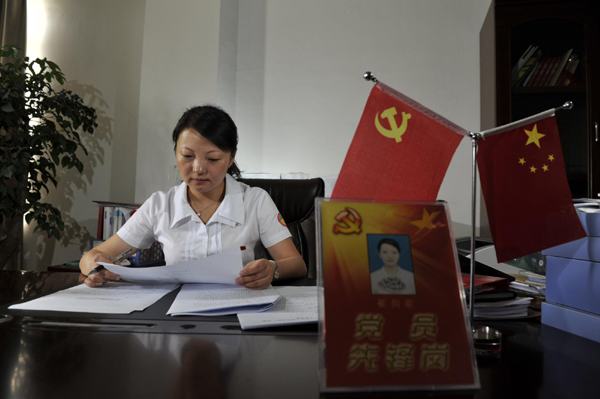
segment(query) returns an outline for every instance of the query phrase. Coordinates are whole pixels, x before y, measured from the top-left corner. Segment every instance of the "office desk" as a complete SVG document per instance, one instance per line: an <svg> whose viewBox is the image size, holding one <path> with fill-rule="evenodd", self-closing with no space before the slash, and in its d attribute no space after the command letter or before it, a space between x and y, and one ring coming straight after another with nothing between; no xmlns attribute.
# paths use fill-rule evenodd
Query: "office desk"
<svg viewBox="0 0 600 399"><path fill-rule="evenodd" d="M77 313L19 311L6 309L8 304L77 284L80 278L76 273L66 273L2 271L0 275L0 314L11 314L14 319L0 324L0 397L8 399L39 398L248 398L319 398L317 374L318 357L317 346L318 337L316 325L247 331L241 331L235 316L207 317L169 317L164 315L177 292L170 293L145 311L127 315L101 315ZM485 323L503 331L503 351L500 359L479 359L479 369L482 389L469 397L482 398L564 398L597 397L600 390L600 344L530 321ZM395 397L400 395L361 395L361 397Z"/></svg>

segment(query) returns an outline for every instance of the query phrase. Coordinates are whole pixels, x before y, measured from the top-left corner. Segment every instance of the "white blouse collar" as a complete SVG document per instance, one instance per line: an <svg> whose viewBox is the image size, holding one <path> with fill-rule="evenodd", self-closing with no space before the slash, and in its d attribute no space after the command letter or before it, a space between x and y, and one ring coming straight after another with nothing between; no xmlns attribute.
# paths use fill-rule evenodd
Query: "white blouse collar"
<svg viewBox="0 0 600 399"><path fill-rule="evenodd" d="M218 222L232 226L239 224L243 224L245 215L243 201L243 193L241 184L228 174L226 176L226 189L225 196L223 201L209 222L209 223ZM173 228L181 222L186 222L193 217L194 213L187 201L187 184L183 181L176 189L174 196L174 209L172 221L169 227Z"/></svg>

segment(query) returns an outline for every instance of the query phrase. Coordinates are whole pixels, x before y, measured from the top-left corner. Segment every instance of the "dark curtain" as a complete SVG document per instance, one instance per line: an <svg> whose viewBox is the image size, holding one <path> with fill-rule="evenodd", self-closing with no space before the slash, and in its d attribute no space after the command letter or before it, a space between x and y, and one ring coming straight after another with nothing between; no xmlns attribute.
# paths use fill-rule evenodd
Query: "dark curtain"
<svg viewBox="0 0 600 399"><path fill-rule="evenodd" d="M19 56L25 56L27 31L26 27L27 17L26 11L27 7L27 0L0 0L0 46L13 45L20 48Z"/></svg>

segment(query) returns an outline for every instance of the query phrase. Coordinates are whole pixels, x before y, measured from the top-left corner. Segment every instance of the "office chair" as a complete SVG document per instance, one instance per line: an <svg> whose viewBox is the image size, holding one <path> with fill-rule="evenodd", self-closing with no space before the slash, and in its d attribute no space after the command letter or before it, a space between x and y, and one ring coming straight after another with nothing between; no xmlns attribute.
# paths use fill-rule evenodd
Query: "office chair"
<svg viewBox="0 0 600 399"><path fill-rule="evenodd" d="M316 278L316 230L315 197L324 197L325 187L324 181L320 178L308 179L242 179L238 180L253 187L259 187L268 192L282 215L292 236L293 242L307 265L307 278ZM270 259L268 252L260 242L255 250L255 259L264 258Z"/></svg>

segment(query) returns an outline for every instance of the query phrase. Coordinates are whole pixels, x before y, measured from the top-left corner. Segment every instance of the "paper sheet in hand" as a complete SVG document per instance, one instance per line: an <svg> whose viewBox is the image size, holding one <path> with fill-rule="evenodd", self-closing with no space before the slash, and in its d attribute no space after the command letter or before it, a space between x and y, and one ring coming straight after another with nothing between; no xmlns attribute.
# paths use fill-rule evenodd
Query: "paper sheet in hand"
<svg viewBox="0 0 600 399"><path fill-rule="evenodd" d="M317 287L289 287L278 287L275 289L283 298L267 311L259 313L248 313L238 314L238 319L243 330L258 328L313 323L318 322L317 291Z"/></svg>
<svg viewBox="0 0 600 399"><path fill-rule="evenodd" d="M243 268L241 253L240 248L234 248L211 256L184 263L175 264L159 267L133 268L123 267L108 263L98 262L111 272L120 275L121 279L126 281L140 283L174 283L178 284L195 283L205 283L234 284L236 279Z"/></svg>
<svg viewBox="0 0 600 399"><path fill-rule="evenodd" d="M10 306L9 309L53 311L94 313L125 314L143 310L156 302L165 295L179 286L175 284L136 284L109 282L101 287L92 288L83 284L26 302Z"/></svg>
<svg viewBox="0 0 600 399"><path fill-rule="evenodd" d="M271 287L264 290L252 290L235 285L213 284L185 284L178 294L167 314L172 316L185 315L221 315L236 314L242 312L257 312L269 309L269 308L282 297Z"/></svg>

